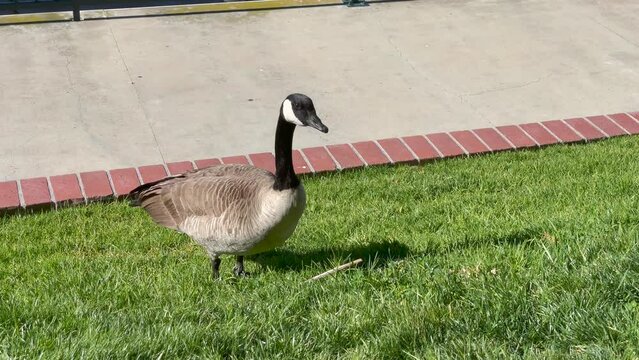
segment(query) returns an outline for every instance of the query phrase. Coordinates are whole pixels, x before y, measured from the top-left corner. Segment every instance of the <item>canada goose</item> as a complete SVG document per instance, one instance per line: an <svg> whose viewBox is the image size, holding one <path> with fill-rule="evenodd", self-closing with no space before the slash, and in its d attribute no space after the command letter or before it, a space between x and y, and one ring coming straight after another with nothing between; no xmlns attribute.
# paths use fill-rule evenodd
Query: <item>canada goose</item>
<svg viewBox="0 0 639 360"><path fill-rule="evenodd" d="M219 165L192 171L139 186L131 192L132 204L144 208L154 221L160 225L185 233L204 248L211 258L213 277L219 278L220 254L236 254L235 276L246 275L243 262L244 256L267 251L281 245L293 232L305 208L306 198L304 188L294 171L292 157L292 140L296 126L310 126L324 133L329 131L317 115L311 99L303 94L291 94L281 103L275 137L275 154L276 170L274 175L265 170L248 165Z"/></svg>

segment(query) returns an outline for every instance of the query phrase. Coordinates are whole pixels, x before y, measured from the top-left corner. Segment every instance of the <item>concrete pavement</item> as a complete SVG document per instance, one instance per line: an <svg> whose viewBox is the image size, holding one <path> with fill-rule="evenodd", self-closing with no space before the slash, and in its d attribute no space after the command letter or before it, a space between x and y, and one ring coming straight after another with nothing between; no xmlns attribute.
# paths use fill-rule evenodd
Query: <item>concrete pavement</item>
<svg viewBox="0 0 639 360"><path fill-rule="evenodd" d="M326 134L299 128L294 145L301 147L497 125L639 110L639 25L636 21L639 5L636 1L534 0L378 2L366 8L331 7L43 24L0 27L0 181L21 178L258 152L271 151L279 102L290 92L303 92L314 98L318 112L332 131Z"/></svg>

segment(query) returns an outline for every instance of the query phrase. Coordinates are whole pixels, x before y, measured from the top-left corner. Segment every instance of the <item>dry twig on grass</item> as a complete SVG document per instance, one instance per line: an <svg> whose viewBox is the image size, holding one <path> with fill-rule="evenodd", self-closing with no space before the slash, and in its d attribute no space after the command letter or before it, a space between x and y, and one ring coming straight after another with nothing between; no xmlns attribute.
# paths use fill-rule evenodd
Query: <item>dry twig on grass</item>
<svg viewBox="0 0 639 360"><path fill-rule="evenodd" d="M364 261L360 258L353 261L339 266L327 271L317 275L306 281L313 281L333 274L339 271L347 269L358 265Z"/></svg>

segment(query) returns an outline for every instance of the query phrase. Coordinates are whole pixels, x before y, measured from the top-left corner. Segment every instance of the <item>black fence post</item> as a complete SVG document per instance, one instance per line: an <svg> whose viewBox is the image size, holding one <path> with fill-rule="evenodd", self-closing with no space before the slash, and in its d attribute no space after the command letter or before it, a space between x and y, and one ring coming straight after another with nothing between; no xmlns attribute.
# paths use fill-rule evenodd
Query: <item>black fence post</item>
<svg viewBox="0 0 639 360"><path fill-rule="evenodd" d="M349 7L355 7L368 6L368 3L366 3L366 0L343 0L344 5L345 4Z"/></svg>
<svg viewBox="0 0 639 360"><path fill-rule="evenodd" d="M75 21L79 21L81 20L80 13L80 5L79 1L81 0L72 0L73 8L73 20Z"/></svg>

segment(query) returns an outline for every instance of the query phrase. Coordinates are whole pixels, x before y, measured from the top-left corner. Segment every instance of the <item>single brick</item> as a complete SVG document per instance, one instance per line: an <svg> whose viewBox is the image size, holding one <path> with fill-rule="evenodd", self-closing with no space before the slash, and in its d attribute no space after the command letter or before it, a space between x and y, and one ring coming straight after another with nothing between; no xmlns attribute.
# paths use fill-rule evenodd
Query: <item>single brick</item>
<svg viewBox="0 0 639 360"><path fill-rule="evenodd" d="M590 123L586 120L582 118L574 118L565 120L566 122L588 140L594 140L604 138L607 136L596 128Z"/></svg>
<svg viewBox="0 0 639 360"><path fill-rule="evenodd" d="M264 152L266 153L262 153L250 154L249 156L254 166L264 169L274 174L275 172L275 159L273 153Z"/></svg>
<svg viewBox="0 0 639 360"><path fill-rule="evenodd" d="M513 149L513 146L509 144L505 138L501 135L493 128L482 128L473 130L473 131L493 152Z"/></svg>
<svg viewBox="0 0 639 360"><path fill-rule="evenodd" d="M417 136L402 137L404 141L416 155L420 161L425 161L435 159L440 157L440 156L436 149L428 142L424 136L419 135Z"/></svg>
<svg viewBox="0 0 639 360"><path fill-rule="evenodd" d="M628 115L623 113L619 113L617 114L608 115L609 119L610 118L618 125L625 129L628 133L633 134L639 134L639 115L634 117L638 119L636 121Z"/></svg>
<svg viewBox="0 0 639 360"><path fill-rule="evenodd" d="M526 124L521 124L520 127L522 129L541 146L544 146L558 143L560 141L555 137L551 133L538 123L528 123Z"/></svg>
<svg viewBox="0 0 639 360"><path fill-rule="evenodd" d="M0 182L0 211L12 210L16 209L20 207L20 202L17 183L16 181L8 181L6 182Z"/></svg>
<svg viewBox="0 0 639 360"><path fill-rule="evenodd" d="M426 135L426 136L431 142L439 151L444 157L453 157L463 155L465 154L464 150L455 143L448 133L435 133Z"/></svg>
<svg viewBox="0 0 639 360"><path fill-rule="evenodd" d="M170 175L179 175L191 170L193 170L193 166L191 162L189 161L181 161L183 162L178 162L168 163L167 165Z"/></svg>
<svg viewBox="0 0 639 360"><path fill-rule="evenodd" d="M249 163L248 159L244 156L232 156L228 157L224 157L221 159L223 164L249 164Z"/></svg>
<svg viewBox="0 0 639 360"><path fill-rule="evenodd" d="M524 148L535 147L536 144L522 129L515 125L509 125L505 126L499 126L495 128L502 134L517 148Z"/></svg>
<svg viewBox="0 0 639 360"><path fill-rule="evenodd" d="M36 178L26 179L20 180L20 185L22 189L22 192L26 207L37 207L51 205L52 201L48 186L47 179L43 177Z"/></svg>
<svg viewBox="0 0 639 360"><path fill-rule="evenodd" d="M106 171L95 171L91 172L85 172L80 174L80 176L87 200L94 199L98 199L106 197L113 195L113 194L107 175Z"/></svg>
<svg viewBox="0 0 639 360"><path fill-rule="evenodd" d="M331 145L327 146L328 150L338 163L339 167L342 169L348 169L353 168L360 167L364 166L364 164L351 147L347 144L340 144L336 145Z"/></svg>
<svg viewBox="0 0 639 360"><path fill-rule="evenodd" d="M200 159L202 160L197 160L196 159L195 164L198 169L201 169L212 166L219 165L221 164L221 161L218 159Z"/></svg>
<svg viewBox="0 0 639 360"><path fill-rule="evenodd" d="M84 197L82 194L76 174L68 174L66 175L52 176L50 179L51 187L53 191L56 202L60 203L65 202L77 203L84 202Z"/></svg>
<svg viewBox="0 0 639 360"><path fill-rule="evenodd" d="M305 174L310 173L312 172L309 165L307 164L300 151L298 150L293 150L293 162L294 170L296 174Z"/></svg>
<svg viewBox="0 0 639 360"><path fill-rule="evenodd" d="M352 144L355 149L360 155L368 165L379 165L392 163L384 154L380 148L375 142L371 141L364 141L362 142L357 142Z"/></svg>
<svg viewBox="0 0 639 360"><path fill-rule="evenodd" d="M116 196L121 196L128 195L130 191L141 185L135 168L126 168L124 169L115 169L109 171Z"/></svg>
<svg viewBox="0 0 639 360"><path fill-rule="evenodd" d="M468 154L478 154L485 153L490 151L477 137L475 134L467 130L457 131L450 132L450 135L465 149Z"/></svg>
<svg viewBox="0 0 639 360"><path fill-rule="evenodd" d="M569 143L574 142L583 141L584 139L570 127L567 124L560 120L543 121L542 123L545 127L564 143Z"/></svg>
<svg viewBox="0 0 639 360"><path fill-rule="evenodd" d="M304 155L305 155L313 169L317 173L336 170L336 166L329 154L327 150L323 147L313 147L301 149Z"/></svg>
<svg viewBox="0 0 639 360"><path fill-rule="evenodd" d="M166 177L167 175L165 168L161 165L148 165L146 166L142 166L138 168L142 181L144 184L160 180Z"/></svg>
<svg viewBox="0 0 639 360"><path fill-rule="evenodd" d="M611 120L604 116L594 116L592 117L588 117L587 119L598 128L602 131L608 136L618 136L628 134L624 130Z"/></svg>
<svg viewBox="0 0 639 360"><path fill-rule="evenodd" d="M396 138L388 138L386 139L382 139L377 141L391 159L393 163L417 163L418 161L400 139Z"/></svg>

